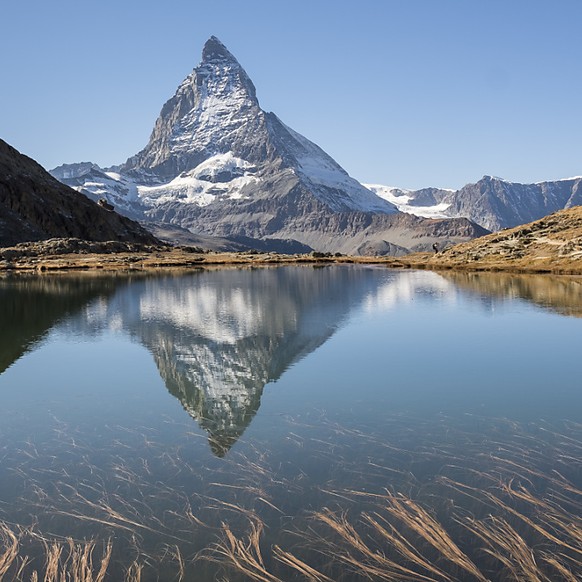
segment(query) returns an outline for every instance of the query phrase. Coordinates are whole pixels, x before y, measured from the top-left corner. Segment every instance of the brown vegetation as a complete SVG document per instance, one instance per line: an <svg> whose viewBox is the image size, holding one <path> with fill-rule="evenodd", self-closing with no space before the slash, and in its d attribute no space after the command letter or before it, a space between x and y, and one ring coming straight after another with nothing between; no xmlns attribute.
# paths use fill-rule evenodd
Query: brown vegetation
<svg viewBox="0 0 582 582"><path fill-rule="evenodd" d="M186 473L196 482L198 468L182 458L179 451L145 438L167 481L148 479L153 467L143 459L133 466L125 463L110 467L82 466L92 481L64 474L48 488L36 481L42 457L31 445L21 454L27 459L17 471L29 485L25 501L47 517L52 528L84 526L89 537L84 540L41 534L41 523L25 526L0 521L0 580L95 581L108 579L237 580L271 582L302 580L325 582L341 580L376 580L429 582L490 581L574 582L582 573L582 491L579 487L581 442L579 425L564 424L558 433L552 425L523 426L503 419L467 418L467 427L451 424L444 418L419 422L398 416L385 418L400 435L411 432L400 441L343 427L319 417L317 430L310 436L310 426L293 426L302 436L291 431L290 450L305 451L322 467L329 465L331 480L310 482L307 473L296 475L281 473L277 458L269 459L268 451L248 451L223 460L204 491L192 492L172 487L171 474ZM85 460L92 454L81 441L68 442L58 435L63 451L80 449ZM375 452L373 459L350 454L352 446ZM434 467L434 473L421 476L421 464ZM292 509L297 499L309 498L299 511ZM472 432L476 423L483 431ZM323 423L327 435L319 433Z"/></svg>
<svg viewBox="0 0 582 582"><path fill-rule="evenodd" d="M92 243L75 239L55 239L34 243L25 243L12 247L0 249L0 271L23 272L51 272L69 270L132 271L148 271L160 269L187 269L218 266L240 266L317 263L372 263L394 268L417 268L439 270L499 271L533 273L582 274L582 207L575 207L554 214L529 224L495 233L433 253L419 253L396 258L388 256L348 256L314 252L309 254L293 255L247 251L243 252L207 252L195 247L151 246L118 242Z"/></svg>
<svg viewBox="0 0 582 582"><path fill-rule="evenodd" d="M432 269L453 269L574 274L582 274L582 206L577 206L570 209L560 211L528 224L504 230L460 244L435 254L423 254L411 255L404 258L408 266Z"/></svg>
<svg viewBox="0 0 582 582"><path fill-rule="evenodd" d="M115 242L95 243L73 239L52 239L35 243L25 243L12 247L0 249L0 271L25 273L26 272L89 271L149 271L173 269L186 269L223 266L247 266L318 263L391 263L396 259L377 257L357 257L337 256L330 253L314 253L303 255L291 255L250 251L242 252L207 252L194 247L149 246Z"/></svg>

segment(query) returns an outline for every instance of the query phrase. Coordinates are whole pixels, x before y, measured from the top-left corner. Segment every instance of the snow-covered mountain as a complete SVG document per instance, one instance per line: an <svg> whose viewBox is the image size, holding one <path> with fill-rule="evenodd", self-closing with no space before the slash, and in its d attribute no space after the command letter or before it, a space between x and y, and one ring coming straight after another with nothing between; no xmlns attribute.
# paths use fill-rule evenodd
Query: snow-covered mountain
<svg viewBox="0 0 582 582"><path fill-rule="evenodd" d="M491 231L509 228L534 221L559 210L582 204L582 177L578 177L528 184L517 183L490 176L485 176L475 184L469 184L458 190L449 190L430 188L415 191L405 190L378 185L367 185L368 188L396 206L400 211L419 216L440 218L451 217L465 217Z"/></svg>
<svg viewBox="0 0 582 582"><path fill-rule="evenodd" d="M287 126L274 114L261 110L253 83L235 58L217 38L211 37L204 46L201 63L180 85L174 95L163 107L145 148L120 166L106 169L87 163L60 166L52 171L54 176L91 197L105 197L121 212L133 218L177 225L197 234L225 237L247 237L264 240L286 239L296 241L317 250L355 253L370 252L402 252L406 249L427 247L437 239L455 242L483 234L465 220L430 222L402 217L394 204L380 197L354 179L319 147Z"/></svg>
<svg viewBox="0 0 582 582"><path fill-rule="evenodd" d="M392 203L399 211L425 218L447 218L446 210L451 203L439 201L444 199L446 195L455 192L452 190L445 190L434 188L427 188L417 191L375 184L365 184L366 187L375 193L380 197Z"/></svg>

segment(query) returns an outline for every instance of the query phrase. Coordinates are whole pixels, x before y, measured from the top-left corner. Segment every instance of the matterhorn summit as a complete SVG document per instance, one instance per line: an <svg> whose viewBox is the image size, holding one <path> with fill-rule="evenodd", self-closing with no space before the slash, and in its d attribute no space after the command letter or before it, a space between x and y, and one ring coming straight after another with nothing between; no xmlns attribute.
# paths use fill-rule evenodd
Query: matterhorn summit
<svg viewBox="0 0 582 582"><path fill-rule="evenodd" d="M142 170L146 173L152 173L160 179L173 179L182 173L195 170L199 164L222 155L231 154L234 158L254 163L265 159L265 151L253 151L252 145L257 145L258 137L265 137L266 131L265 116L259 106L254 85L236 59L216 37L211 37L204 47L202 62L181 84L174 95L163 107L148 144L141 152L127 161L122 167L122 171Z"/></svg>
<svg viewBox="0 0 582 582"><path fill-rule="evenodd" d="M239 62L214 35L205 43L200 64L184 80L170 99L163 106L147 145L123 164L106 170L88 162L62 166L52 171L54 176L90 197L105 197L121 212L139 220L156 232L161 224L185 229L194 236L214 237L252 244L261 240L262 248L329 251L350 253L397 254L413 247L421 248L444 236L456 241L475 236L471 225L461 219L436 226L421 219L400 213L394 205L360 184L319 147L287 126L274 114L261 110L253 83Z"/></svg>
<svg viewBox="0 0 582 582"><path fill-rule="evenodd" d="M150 178L153 184L188 177L212 183L229 184L228 197L241 199L240 191L247 185L244 196L254 198L262 175L271 175L285 168L300 175L303 181L311 181L313 195L334 210L373 210L391 212L394 208L349 177L345 171L314 144L288 128L272 113L266 113L260 108L254 85L238 61L216 37L211 37L204 47L200 64L181 84L175 94L163 107L147 147L120 167L121 172L144 179ZM203 206L211 202L209 197L200 198L197 203ZM241 177L256 178L232 183L236 179ZM210 174L199 170L201 165L210 170ZM212 192L217 195L220 188L212 187Z"/></svg>

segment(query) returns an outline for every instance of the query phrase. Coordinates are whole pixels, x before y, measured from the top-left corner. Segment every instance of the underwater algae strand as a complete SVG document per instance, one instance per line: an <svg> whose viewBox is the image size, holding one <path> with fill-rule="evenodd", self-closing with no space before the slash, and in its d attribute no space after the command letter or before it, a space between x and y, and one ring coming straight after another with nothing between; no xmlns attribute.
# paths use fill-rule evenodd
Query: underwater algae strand
<svg viewBox="0 0 582 582"><path fill-rule="evenodd" d="M1 340L7 367L0 376L0 576L7 580L266 580L573 581L582 577L582 422L576 367L571 365L577 342L540 342L528 335L576 338L578 321L548 311L576 312L581 298L574 293L545 289L537 294L524 278L452 283L449 275L356 267L301 268L196 272L192 275L83 280L65 277L2 281L0 313L12 335ZM550 375L531 365L532 354L546 354ZM31 318L20 330L4 304ZM505 371L495 360L505 356ZM552 410L545 404L561 398Z"/></svg>
<svg viewBox="0 0 582 582"><path fill-rule="evenodd" d="M28 459L21 468L23 503L40 511L38 521L26 528L3 523L4 553L1 562L7 574L43 575L52 558L58 571L71 571L77 553L92 555L93 577L102 568L117 577L123 571L126 580L156 578L161 570L177 579L282 580L306 579L319 580L508 580L573 581L580 578L582 549L581 426L518 425L505 419L466 418L464 426L444 417L429 421L388 415L389 430L364 432L335 424L320 415L316 425L302 425L292 418L284 419L290 434L301 435L289 440L285 454L264 450L232 455L215 468L202 488L187 490L177 477L181 473L198 482L198 471L180 453L148 437L151 459L158 458L157 470L168 475L164 482L151 480L153 466L140 459L106 467L90 466L79 467L91 480L64 474L50 487L41 484L43 472L49 471L28 446ZM54 532L66 528L72 539L54 537ZM61 456L73 450L72 442L61 443ZM84 451L85 444L75 440L74 449ZM306 450L311 452L305 463L299 461ZM354 457L354 449L368 452Z"/></svg>

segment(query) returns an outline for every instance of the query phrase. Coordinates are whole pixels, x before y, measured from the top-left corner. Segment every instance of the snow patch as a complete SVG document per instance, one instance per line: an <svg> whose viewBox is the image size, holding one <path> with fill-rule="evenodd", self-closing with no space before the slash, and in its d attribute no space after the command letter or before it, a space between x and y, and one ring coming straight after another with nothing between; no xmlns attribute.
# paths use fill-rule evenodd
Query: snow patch
<svg viewBox="0 0 582 582"><path fill-rule="evenodd" d="M534 183L537 185L545 184L549 182L560 182L573 181L582 180L582 176L575 176L573 177L565 178L554 180L545 180Z"/></svg>
<svg viewBox="0 0 582 582"><path fill-rule="evenodd" d="M237 157L231 152L214 155L198 165L195 169L188 172L189 175L199 179L212 181L222 174L230 174L236 177L242 175L254 172L256 168L249 162Z"/></svg>
<svg viewBox="0 0 582 582"><path fill-rule="evenodd" d="M363 184L370 190L375 193L380 197L392 203L399 211L425 218L447 218L446 210L451 204L444 202L430 206L414 206L409 203L414 199L414 191L401 189L392 187L374 184Z"/></svg>
<svg viewBox="0 0 582 582"><path fill-rule="evenodd" d="M99 180L86 181L78 188L99 197L104 196L115 205L125 207L137 202L149 207L165 203L174 202L207 206L218 198L239 199L243 198L242 189L259 181L254 175L254 166L248 162L234 156L230 152L213 156L189 172L180 175L167 183L151 186L140 184L128 176L115 172L102 172Z"/></svg>
<svg viewBox="0 0 582 582"><path fill-rule="evenodd" d="M192 170L182 174L165 184L157 186L139 186L139 196L146 205L153 205L176 201L185 204L194 204L200 206L207 206L218 198L239 199L243 198L242 190L249 185L258 183L259 179L253 175L255 169L253 165L243 159L235 157L232 152L228 152L210 157Z"/></svg>
<svg viewBox="0 0 582 582"><path fill-rule="evenodd" d="M342 206L346 206L350 209L367 212L393 213L397 210L393 205L389 204L352 177L328 155L315 144L278 120L283 128L289 133L290 139L287 145L292 152L298 164L298 172L310 181L316 188L314 194L319 195L322 200L336 210L343 210ZM339 190L342 194L338 200L330 199L329 193L324 190L317 192L317 186L322 186L326 189Z"/></svg>
<svg viewBox="0 0 582 582"><path fill-rule="evenodd" d="M179 176L166 184L155 186L138 186L140 199L146 206L153 206L166 203L177 202L184 204L192 204L203 207L210 204L219 198L242 199L243 195L241 189L252 184L258 183L259 179L253 176L241 176L225 182L211 182L199 179L189 174Z"/></svg>

